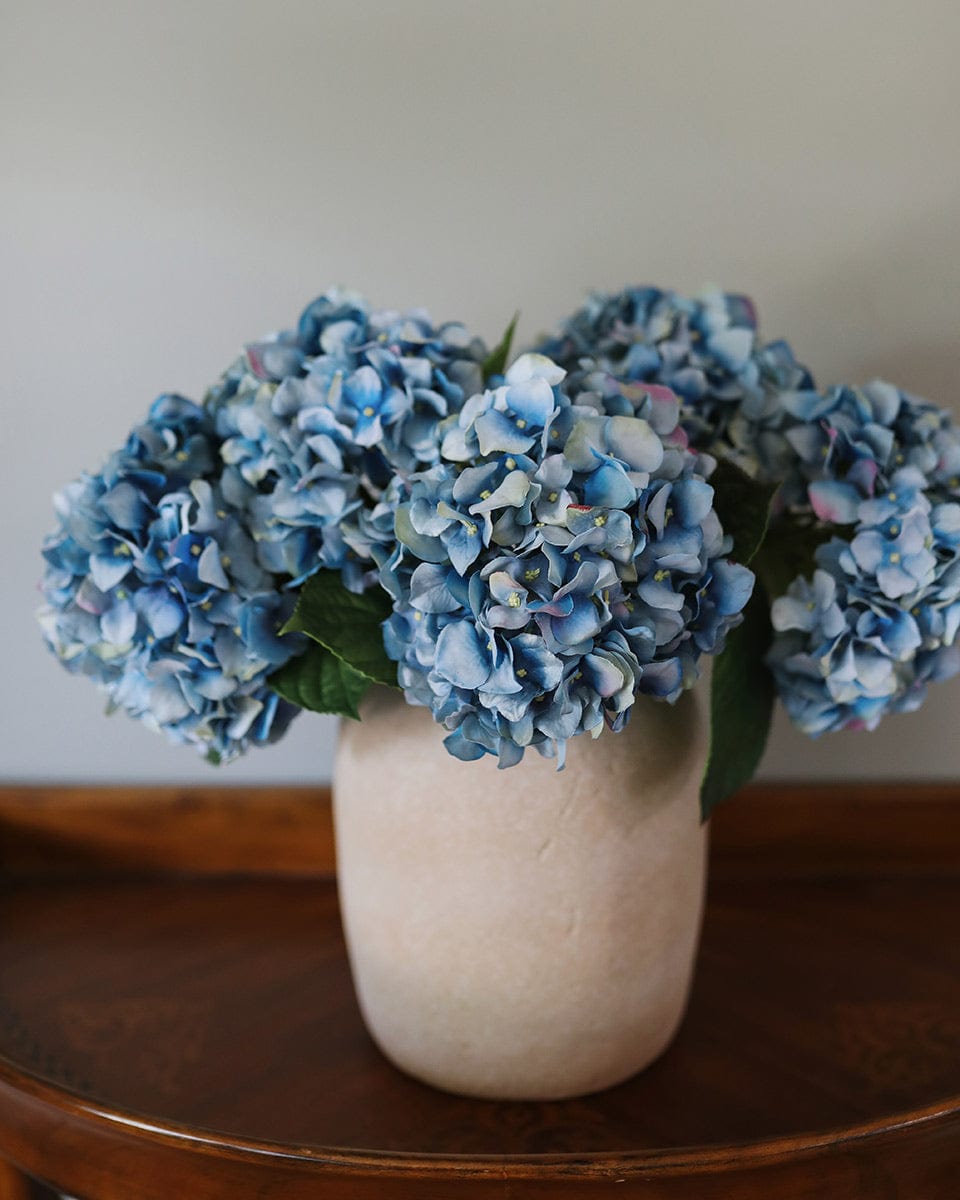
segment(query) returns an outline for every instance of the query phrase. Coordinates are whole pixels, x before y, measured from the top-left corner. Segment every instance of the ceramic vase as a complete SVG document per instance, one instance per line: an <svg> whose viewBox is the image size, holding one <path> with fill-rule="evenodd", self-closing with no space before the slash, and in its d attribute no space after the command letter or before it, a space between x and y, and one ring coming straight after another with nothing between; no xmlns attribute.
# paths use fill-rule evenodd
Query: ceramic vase
<svg viewBox="0 0 960 1200"><path fill-rule="evenodd" d="M493 757L466 763L449 756L429 712L384 689L369 693L359 722L343 722L335 766L334 797L340 898L349 956L360 1007L371 1035L394 1065L423 1081L451 1092L500 1100L550 1100L585 1094L620 1083L658 1058L678 1030L689 992L702 915L707 833L699 818L698 790L707 751L706 691L700 686L671 705L640 697L626 731L571 739L564 771L532 751L518 765L500 772Z"/></svg>

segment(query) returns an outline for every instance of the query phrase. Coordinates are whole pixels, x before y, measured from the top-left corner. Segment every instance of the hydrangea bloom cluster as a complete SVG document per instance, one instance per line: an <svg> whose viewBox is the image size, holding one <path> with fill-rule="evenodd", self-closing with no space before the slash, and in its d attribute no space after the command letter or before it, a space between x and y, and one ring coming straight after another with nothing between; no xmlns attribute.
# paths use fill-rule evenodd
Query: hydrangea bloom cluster
<svg viewBox="0 0 960 1200"><path fill-rule="evenodd" d="M59 526L43 545L46 566L41 623L48 643L68 670L90 676L108 692L110 709L122 709L180 742L193 743L214 759L230 759L251 744L276 740L297 710L271 690L265 678L299 649L299 638L279 638L276 632L293 608L293 598L281 592L274 577L260 564L253 539L219 487L219 444L205 410L181 397L166 394L153 403L148 416L97 474L80 476L56 497Z"/></svg>
<svg viewBox="0 0 960 1200"><path fill-rule="evenodd" d="M693 300L646 286L591 298L543 348L588 379L607 373L620 380L647 380L671 386L683 399L682 422L693 444L732 460L757 479L779 485L776 504L779 520L834 539L817 551L815 578L801 574L771 608L776 635L769 660L783 701L796 723L808 734L847 727L875 727L883 713L914 708L922 702L927 680L946 678L960 667L955 640L956 567L952 525L956 499L960 494L960 437L948 413L880 381L861 388L840 386L821 392L785 342L760 342L755 309L746 298L711 291Z"/></svg>
<svg viewBox="0 0 960 1200"><path fill-rule="evenodd" d="M774 473L785 452L776 430L780 419L780 396L786 391L810 389L815 385L808 369L797 362L789 345L783 339L764 344L759 338L756 309L747 297L709 289L694 299L657 287L633 287L616 294L595 294L564 323L559 334L542 342L540 349L578 377L607 373L620 381L657 383L671 388L682 400L681 422L693 446L732 459L752 476L761 473L761 463Z"/></svg>
<svg viewBox="0 0 960 1200"><path fill-rule="evenodd" d="M43 627L48 643L68 669L93 677L117 707L220 760L281 736L298 707L278 697L270 678L306 647L302 637L278 633L318 570L336 572L359 613L372 613L368 645L380 662L364 679L393 677L388 652L409 702L427 706L448 731L447 749L465 760L492 753L509 767L530 747L561 760L569 737L624 727L637 694L672 700L697 678L699 655L719 651L752 592L753 574L732 560L707 481L721 456L761 483L778 484L775 517L811 565L782 594L781 543L776 535L755 562L771 593L775 640L768 660L790 715L809 734L851 726L874 727L884 713L917 707L929 682L960 671L960 432L944 411L884 383L820 390L784 341L761 342L751 301L713 290L691 300L666 289L640 287L593 297L538 349L509 367L457 322L434 325L424 312L376 312L354 293L332 290L307 306L296 327L249 345L198 404L164 395L101 471L72 482L57 498L58 527L45 544ZM273 682L292 698L327 712L301 677L316 649ZM394 603L380 646L380 587Z"/></svg>
<svg viewBox="0 0 960 1200"><path fill-rule="evenodd" d="M504 767L520 760L528 746L562 761L566 740L580 733L623 728L638 693L673 700L697 679L699 655L719 650L752 591L753 574L725 557L730 549L712 505L713 490L705 479L715 461L691 452L679 424L679 399L663 387L564 390L564 370L544 355L524 355L511 366L502 386L477 394L439 425L439 462L410 476L395 496L398 545L380 573L395 602L385 633L386 652L399 663L399 680L410 702L426 705L448 730L447 749L464 760L495 753Z"/></svg>
<svg viewBox="0 0 960 1200"><path fill-rule="evenodd" d="M304 310L296 330L250 345L205 398L222 444L224 494L247 516L264 567L300 583L320 567L341 571L346 585L357 592L377 582L372 549L392 536L392 516L387 522L371 515L390 480L438 461L437 426L482 387L486 346L453 321L435 328L424 313L371 312L363 299L351 293L334 291L323 295Z"/></svg>
<svg viewBox="0 0 960 1200"><path fill-rule="evenodd" d="M850 727L874 728L885 713L912 710L922 703L928 681L945 679L960 670L960 648L955 644L960 615L960 434L948 414L883 382L862 388L838 387L825 393L803 392L783 396L783 437L795 454L785 487L794 512L812 511L820 525L841 533L816 551L817 567L812 583L801 577L771 607L776 635L770 659L782 700L796 723L809 734Z"/></svg>

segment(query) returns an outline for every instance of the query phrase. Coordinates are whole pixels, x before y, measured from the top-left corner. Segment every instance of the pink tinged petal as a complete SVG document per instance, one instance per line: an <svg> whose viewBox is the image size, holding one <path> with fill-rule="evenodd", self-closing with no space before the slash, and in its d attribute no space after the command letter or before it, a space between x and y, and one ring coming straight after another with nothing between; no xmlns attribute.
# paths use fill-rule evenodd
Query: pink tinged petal
<svg viewBox="0 0 960 1200"><path fill-rule="evenodd" d="M527 589L518 584L507 571L495 571L488 577L488 585L492 596L499 604L510 604L511 600L516 597L513 607L520 608L527 596Z"/></svg>
<svg viewBox="0 0 960 1200"><path fill-rule="evenodd" d="M847 480L858 488L861 493L867 496L872 496L874 491L875 483L879 470L878 464L872 459L865 458L857 461L851 468L847 474Z"/></svg>
<svg viewBox="0 0 960 1200"><path fill-rule="evenodd" d="M91 578L86 577L77 592L75 601L78 608L85 612L95 615L102 614L110 601L107 596L96 587ZM73 577L67 574L68 581Z"/></svg>
<svg viewBox="0 0 960 1200"><path fill-rule="evenodd" d="M489 625L495 628L520 629L526 626L531 620L529 611L525 608L517 608L501 605L494 605L487 609L484 618Z"/></svg>
<svg viewBox="0 0 960 1200"><path fill-rule="evenodd" d="M815 513L820 520L835 524L851 524L857 521L858 508L862 499L857 489L850 485L837 481L825 480L812 483L808 489L809 498Z"/></svg>
<svg viewBox="0 0 960 1200"><path fill-rule="evenodd" d="M623 688L627 681L623 672L609 659L596 655L588 655L585 661L589 666L592 677L592 683L601 697L606 698L614 695Z"/></svg>
<svg viewBox="0 0 960 1200"><path fill-rule="evenodd" d="M568 616L574 609L574 597L567 593L550 601L533 601L528 604L529 611L544 615L555 616L562 618Z"/></svg>

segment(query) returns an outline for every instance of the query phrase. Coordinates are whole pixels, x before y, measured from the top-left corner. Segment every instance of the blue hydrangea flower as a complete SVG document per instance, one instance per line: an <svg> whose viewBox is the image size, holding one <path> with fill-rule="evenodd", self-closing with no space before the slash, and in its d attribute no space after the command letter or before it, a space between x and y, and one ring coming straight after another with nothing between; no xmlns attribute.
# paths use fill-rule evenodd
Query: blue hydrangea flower
<svg viewBox="0 0 960 1200"><path fill-rule="evenodd" d="M799 577L773 605L771 615L776 634L768 659L785 706L798 727L812 735L843 728L874 728L885 713L912 710L922 702L928 681L944 679L960 670L960 652L955 640L960 622L960 504L951 501L933 506L915 484L923 477L913 468L903 468L892 476L889 492L860 504L851 540L836 538L819 549L812 584Z"/></svg>
<svg viewBox="0 0 960 1200"><path fill-rule="evenodd" d="M424 313L371 312L365 301L350 293L333 291L313 302L301 316L297 329L250 346L208 394L205 403L223 443L224 492L248 517L263 567L299 583L322 566L341 571L348 587L359 590L377 583L377 546L390 545L393 530L374 514L394 476L421 470L439 460L439 425L481 389L486 346L455 322L434 327Z"/></svg>
<svg viewBox="0 0 960 1200"><path fill-rule="evenodd" d="M564 387L564 371L544 355L523 355L508 369L502 385L474 395L438 425L439 462L400 481L396 488L396 546L382 562L381 581L394 598L394 613L386 624L385 643L409 702L426 705L449 731L446 746L464 760L496 753L501 766L513 766L530 746L563 762L566 741L579 734L624 727L638 693L673 700L697 678L700 654L718 652L752 592L753 573L728 559L730 546L712 507L712 489L706 481L714 461L690 451L678 426L679 400L659 387Z"/></svg>
<svg viewBox="0 0 960 1200"><path fill-rule="evenodd" d="M203 409L178 396L164 395L153 404L148 416L98 474L81 476L55 499L60 524L44 544L45 569L41 623L49 646L69 670L90 676L107 692L109 709L122 709L178 742L192 743L213 758L229 760L253 744L276 740L298 710L278 697L267 684L267 676L301 648L299 638L279 638L276 633L292 610L293 598L279 592L275 578L263 568L248 529L218 486L219 442Z"/></svg>
<svg viewBox="0 0 960 1200"><path fill-rule="evenodd" d="M673 291L647 286L628 288L618 294L595 294L563 324L558 334L543 341L539 348L571 373L577 384L592 376L611 374L618 384L638 382L667 386L681 400L681 423L695 448L732 459L750 474L772 473L778 477L778 464L788 452L778 431L781 392L814 388L809 369L798 363L785 340L764 343L759 339L755 307L748 298L711 289L692 299Z"/></svg>

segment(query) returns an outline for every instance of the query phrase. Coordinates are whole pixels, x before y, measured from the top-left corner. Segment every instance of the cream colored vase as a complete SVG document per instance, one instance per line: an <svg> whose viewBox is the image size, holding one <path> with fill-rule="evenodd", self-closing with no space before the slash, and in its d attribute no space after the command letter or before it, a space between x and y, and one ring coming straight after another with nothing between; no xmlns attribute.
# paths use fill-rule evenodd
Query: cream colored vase
<svg viewBox="0 0 960 1200"><path fill-rule="evenodd" d="M678 1028L687 1000L701 921L707 833L699 821L698 789L707 750L707 721L699 688L672 705L641 699L625 733L570 741L565 771L531 751L520 765L499 772L492 757L466 764L445 753L442 732L425 709L410 707L395 693L377 689L364 705L362 722L343 722L335 770L335 813L340 897L352 971L362 1012L374 1040L399 1068L428 1083L453 1092L495 1099L560 1099L613 1086L645 1067L665 1049Z"/></svg>

